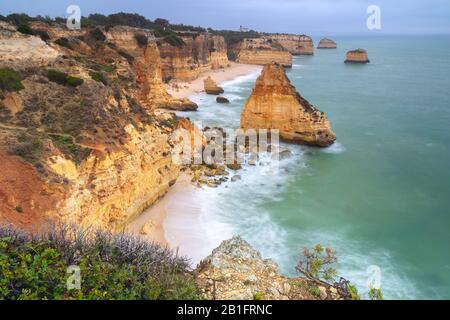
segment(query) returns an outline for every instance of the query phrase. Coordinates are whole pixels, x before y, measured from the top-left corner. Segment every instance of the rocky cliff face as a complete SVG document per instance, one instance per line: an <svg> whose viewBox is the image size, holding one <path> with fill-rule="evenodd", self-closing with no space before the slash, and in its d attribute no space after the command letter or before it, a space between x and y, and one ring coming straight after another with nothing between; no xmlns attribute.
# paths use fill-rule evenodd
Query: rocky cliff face
<svg viewBox="0 0 450 320"><path fill-rule="evenodd" d="M293 55L314 55L314 45L311 37L304 35L279 34L274 34L270 35L264 37L265 39L276 42L291 53Z"/></svg>
<svg viewBox="0 0 450 320"><path fill-rule="evenodd" d="M347 52L345 63L352 63L363 64L370 63L370 61L368 57L367 51L363 49L357 49L355 50L354 50Z"/></svg>
<svg viewBox="0 0 450 320"><path fill-rule="evenodd" d="M145 105L155 108L161 108L179 110L196 110L198 105L186 99L173 99L167 92L162 80L163 78L162 64L159 51L155 39L151 33L145 30L128 27L115 27L110 29L106 33L107 41L116 48L132 57L132 64L136 78L136 82L141 87L140 97L140 101ZM148 40L142 40L147 44L141 45L137 42L137 37L141 37Z"/></svg>
<svg viewBox="0 0 450 320"><path fill-rule="evenodd" d="M94 226L116 231L123 230L125 224L164 194L178 177L179 166L173 162L171 152L175 145L170 137L179 120L173 115L166 113L154 113L155 109L171 98L163 89L158 49L150 37L141 45L137 42L136 33L145 35L145 30L117 27L99 31L85 30L85 35L77 39L89 48L90 54L80 54L77 47L56 45L51 38L47 44L36 37L17 34L12 26L0 27L0 49L3 55L11 58L0 61L0 68L14 75L16 86L8 89L0 88L0 157L4 167L10 170L7 176L0 178L0 222L11 222L25 228L36 229L50 220L73 222L82 226Z"/></svg>
<svg viewBox="0 0 450 320"><path fill-rule="evenodd" d="M240 63L250 64L265 65L269 63L275 62L285 67L292 67L292 56L290 52L285 49L278 43L265 38L257 38L253 39L245 39L232 47L232 51L236 57L236 61Z"/></svg>
<svg viewBox="0 0 450 320"><path fill-rule="evenodd" d="M195 37L191 36L181 37L185 45L180 46L175 46L162 39L157 39L158 46L161 56L162 70L163 80L166 82L172 80L189 81L198 78L200 73L209 69L215 69L224 68L229 65L227 54L227 46L223 37L221 36L206 34L202 34Z"/></svg>
<svg viewBox="0 0 450 320"><path fill-rule="evenodd" d="M272 63L266 66L256 81L256 85L251 95L246 102L241 117L241 127L245 129L280 129L280 138L287 141L316 146L325 147L330 145L335 141L336 137L325 114L313 106L298 93L287 77L283 68L277 64Z"/></svg>
<svg viewBox="0 0 450 320"><path fill-rule="evenodd" d="M325 39L321 39L317 48L320 49L336 49L337 47L337 46L336 42L330 39L324 38Z"/></svg>
<svg viewBox="0 0 450 320"><path fill-rule="evenodd" d="M317 300L322 299L335 300L342 299L336 288L320 286L303 278L290 278L280 275L277 264L271 260L263 259L258 251L254 250L242 237L237 236L225 241L200 263L195 272L198 284L205 297L209 299L228 300L253 300L257 299L266 300ZM319 296L312 293L316 291L320 292Z"/></svg>

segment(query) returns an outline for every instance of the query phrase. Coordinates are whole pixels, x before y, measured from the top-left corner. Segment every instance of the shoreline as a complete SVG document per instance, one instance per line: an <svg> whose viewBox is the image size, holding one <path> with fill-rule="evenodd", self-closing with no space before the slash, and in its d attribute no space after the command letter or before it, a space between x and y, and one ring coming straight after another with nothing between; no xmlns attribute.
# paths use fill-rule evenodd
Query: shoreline
<svg viewBox="0 0 450 320"><path fill-rule="evenodd" d="M175 250L179 250L179 245L183 243L183 249L180 250L180 254L188 256L195 262L207 255L207 252L202 253L201 246L202 230L198 230L198 234L194 233L178 232L182 229L188 229L192 230L194 223L186 225L174 225L174 221L178 221L199 219L201 213L201 209L194 197L195 187L191 184L189 175L185 173L181 173L177 181L161 199L148 208L140 215L127 225L126 231L139 235L151 241ZM167 92L175 98L188 98L194 95L204 92L204 86L203 81L206 77L211 76L219 86L226 82L248 75L261 69L263 67L256 65L242 64L230 62L230 67L223 69L209 70L201 73L197 79L188 82L180 81L174 82L166 85ZM168 230L177 231L168 233Z"/></svg>
<svg viewBox="0 0 450 320"><path fill-rule="evenodd" d="M233 80L241 76L247 75L262 69L262 67L257 65L234 63L236 62L230 62L230 66L226 68L210 70L203 72L194 80L190 81L174 81L166 85L167 92L175 98L181 99L184 98L189 98L190 96L204 92L204 79L210 75L219 86L224 82Z"/></svg>

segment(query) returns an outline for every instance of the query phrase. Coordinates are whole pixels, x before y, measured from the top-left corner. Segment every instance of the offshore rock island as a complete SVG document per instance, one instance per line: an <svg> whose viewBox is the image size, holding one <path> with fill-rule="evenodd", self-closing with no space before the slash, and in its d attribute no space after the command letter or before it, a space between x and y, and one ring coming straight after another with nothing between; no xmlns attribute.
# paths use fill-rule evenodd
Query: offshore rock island
<svg viewBox="0 0 450 320"><path fill-rule="evenodd" d="M245 129L255 128L264 129L278 129L280 132L280 138L286 141L309 145L324 147L330 146L336 139L336 135L331 129L330 123L324 113L319 110L312 105L299 94L286 75L284 69L278 64L272 63L265 66L261 74L257 80L256 85L251 95L245 105L241 115L241 127Z"/></svg>

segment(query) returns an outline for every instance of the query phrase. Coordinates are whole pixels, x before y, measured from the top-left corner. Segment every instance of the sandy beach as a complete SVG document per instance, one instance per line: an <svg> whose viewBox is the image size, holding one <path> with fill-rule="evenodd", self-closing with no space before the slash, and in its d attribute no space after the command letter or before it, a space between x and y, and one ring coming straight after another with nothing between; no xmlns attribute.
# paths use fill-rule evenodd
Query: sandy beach
<svg viewBox="0 0 450 320"><path fill-rule="evenodd" d="M202 234L202 229L197 232L192 232L192 228L196 228L197 223L201 209L195 199L195 188L190 181L190 177L186 174L181 174L176 183L173 185L165 196L145 211L127 226L126 231L142 236L149 240L174 249L181 248L179 253L190 257L193 262L197 262L206 256L210 252L205 251L205 240ZM188 82L179 82L167 84L167 91L176 98L188 98L193 95L204 91L204 87L203 80L210 75L219 85L223 83L252 73L256 71L261 70L261 66L235 63L231 62L230 67L223 69L211 70L204 72L195 80Z"/></svg>
<svg viewBox="0 0 450 320"><path fill-rule="evenodd" d="M204 79L210 76L219 84L226 81L232 80L238 77L246 75L258 70L261 70L261 66L256 65L242 64L231 62L228 68L212 70L209 70L200 74L198 78L189 82L183 82L177 81L166 85L167 90L173 97L178 98L189 98L191 95L203 92L204 90Z"/></svg>

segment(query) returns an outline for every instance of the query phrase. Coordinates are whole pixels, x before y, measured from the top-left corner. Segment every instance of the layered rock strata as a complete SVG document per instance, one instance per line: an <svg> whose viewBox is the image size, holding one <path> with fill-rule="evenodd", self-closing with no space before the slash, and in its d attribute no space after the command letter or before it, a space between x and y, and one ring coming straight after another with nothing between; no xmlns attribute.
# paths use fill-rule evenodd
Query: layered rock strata
<svg viewBox="0 0 450 320"><path fill-rule="evenodd" d="M171 80L190 81L198 78L201 73L208 70L229 67L229 62L227 54L227 47L225 40L222 36L206 34L200 34L195 37L191 36L181 36L180 38L185 45L175 46L162 39L156 39L161 56L162 73L163 81L167 82Z"/></svg>
<svg viewBox="0 0 450 320"><path fill-rule="evenodd" d="M370 63L370 61L368 57L367 51L363 49L357 49L355 50L354 50L347 52L345 63L349 63L362 64Z"/></svg>
<svg viewBox="0 0 450 320"><path fill-rule="evenodd" d="M324 38L325 39L321 39L317 47L319 49L336 49L337 47L337 46L336 42L330 39Z"/></svg>
<svg viewBox="0 0 450 320"><path fill-rule="evenodd" d="M269 63L275 62L285 67L292 67L292 57L291 53L276 42L265 38L257 38L255 39L245 39L234 46L232 50L236 58L236 61L240 63L250 64L265 65Z"/></svg>
<svg viewBox="0 0 450 320"><path fill-rule="evenodd" d="M309 145L324 147L331 145L336 139L336 135L331 129L330 123L324 113L317 109L299 94L291 83L286 75L285 70L278 64L273 63L266 66L257 80L251 95L246 102L241 117L241 127L244 129L278 129L280 132L280 138L286 141Z"/></svg>
<svg viewBox="0 0 450 320"><path fill-rule="evenodd" d="M263 37L269 40L275 42L279 44L293 55L314 55L314 45L311 37L304 35L279 34L273 34Z"/></svg>

